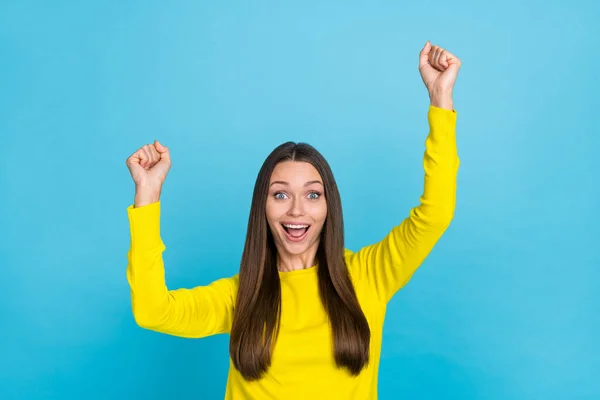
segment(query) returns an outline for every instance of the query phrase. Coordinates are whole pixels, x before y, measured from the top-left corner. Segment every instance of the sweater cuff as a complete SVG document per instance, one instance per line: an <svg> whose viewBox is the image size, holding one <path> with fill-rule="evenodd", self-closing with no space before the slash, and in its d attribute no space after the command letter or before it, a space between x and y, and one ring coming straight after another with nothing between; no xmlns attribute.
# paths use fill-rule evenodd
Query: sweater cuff
<svg viewBox="0 0 600 400"><path fill-rule="evenodd" d="M450 110L430 105L428 112L428 121L430 128L432 137L436 139L453 138L455 133L457 117L457 113L456 110Z"/></svg>
<svg viewBox="0 0 600 400"><path fill-rule="evenodd" d="M141 207L135 208L132 203L127 209L130 226L131 248L135 250L146 250L157 249L164 250L165 248L160 236L160 201L158 201Z"/></svg>
<svg viewBox="0 0 600 400"><path fill-rule="evenodd" d="M430 123L435 122L445 124L455 124L457 119L457 113L455 109L450 110L430 105L428 112L428 118Z"/></svg>

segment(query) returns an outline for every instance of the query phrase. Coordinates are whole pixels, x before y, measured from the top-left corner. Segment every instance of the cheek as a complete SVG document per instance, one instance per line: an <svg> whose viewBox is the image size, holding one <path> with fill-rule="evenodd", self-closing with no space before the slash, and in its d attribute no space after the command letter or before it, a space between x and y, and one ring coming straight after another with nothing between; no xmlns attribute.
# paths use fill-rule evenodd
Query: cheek
<svg viewBox="0 0 600 400"><path fill-rule="evenodd" d="M269 199L266 203L266 214L268 219L271 220L278 217L279 213L278 208L279 210L278 204Z"/></svg>
<svg viewBox="0 0 600 400"><path fill-rule="evenodd" d="M270 227L272 230L276 230L279 224L281 218L286 212L286 208L280 204L271 201L267 201L266 208L266 217Z"/></svg>
<svg viewBox="0 0 600 400"><path fill-rule="evenodd" d="M265 209L265 213L268 224L271 229L273 228L274 212L273 208L269 201L267 201Z"/></svg>
<svg viewBox="0 0 600 400"><path fill-rule="evenodd" d="M327 216L327 208L326 204L318 204L320 205L315 205L311 210L311 215L313 220L317 223L323 223Z"/></svg>
<svg viewBox="0 0 600 400"><path fill-rule="evenodd" d="M268 229L276 239L279 235L279 223L277 218L275 218L267 216L267 219Z"/></svg>

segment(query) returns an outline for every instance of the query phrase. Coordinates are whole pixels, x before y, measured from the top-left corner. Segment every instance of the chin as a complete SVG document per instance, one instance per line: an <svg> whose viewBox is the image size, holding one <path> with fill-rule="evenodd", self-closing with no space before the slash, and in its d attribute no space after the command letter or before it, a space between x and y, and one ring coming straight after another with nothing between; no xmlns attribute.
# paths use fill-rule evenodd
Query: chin
<svg viewBox="0 0 600 400"><path fill-rule="evenodd" d="M310 247L311 246L304 245L284 244L284 248L285 248L287 252L293 255L300 255L306 252Z"/></svg>
<svg viewBox="0 0 600 400"><path fill-rule="evenodd" d="M309 250L312 246L318 246L318 240L306 238L306 242L296 243L291 243L287 241L283 237L282 242L283 246L289 254L295 255L299 255L303 254Z"/></svg>

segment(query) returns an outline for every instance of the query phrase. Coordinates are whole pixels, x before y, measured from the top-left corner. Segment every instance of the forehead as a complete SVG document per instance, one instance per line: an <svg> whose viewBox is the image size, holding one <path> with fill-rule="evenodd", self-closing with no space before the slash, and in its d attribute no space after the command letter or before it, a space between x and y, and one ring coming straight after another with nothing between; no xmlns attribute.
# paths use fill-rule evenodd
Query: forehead
<svg viewBox="0 0 600 400"><path fill-rule="evenodd" d="M307 162L295 161L285 161L277 164L271 176L271 182L276 181L285 181L290 183L298 183L303 184L308 181L317 180L321 180L321 176L313 165Z"/></svg>

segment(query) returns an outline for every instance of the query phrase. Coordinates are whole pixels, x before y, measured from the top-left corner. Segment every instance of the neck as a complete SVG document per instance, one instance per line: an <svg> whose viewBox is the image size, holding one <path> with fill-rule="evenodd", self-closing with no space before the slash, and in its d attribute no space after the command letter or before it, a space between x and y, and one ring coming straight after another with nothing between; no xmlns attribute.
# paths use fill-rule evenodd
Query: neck
<svg viewBox="0 0 600 400"><path fill-rule="evenodd" d="M278 249L278 269L282 272L287 272L310 268L317 264L316 255L319 243L318 241L311 245L303 254L291 254L284 249Z"/></svg>

